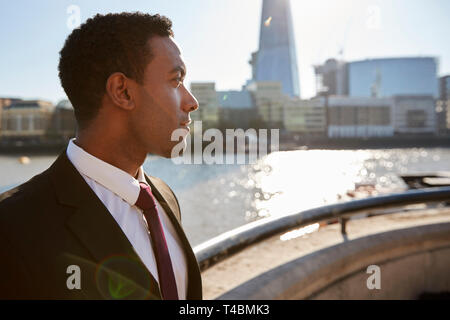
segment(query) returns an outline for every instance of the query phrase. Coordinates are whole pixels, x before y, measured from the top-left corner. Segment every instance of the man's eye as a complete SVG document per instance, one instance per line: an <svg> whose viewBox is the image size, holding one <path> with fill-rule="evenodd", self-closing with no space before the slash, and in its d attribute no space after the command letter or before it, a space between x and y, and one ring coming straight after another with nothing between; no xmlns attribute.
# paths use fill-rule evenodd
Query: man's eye
<svg viewBox="0 0 450 320"><path fill-rule="evenodd" d="M177 82L177 87L183 83L183 79L180 77L176 78L173 80Z"/></svg>

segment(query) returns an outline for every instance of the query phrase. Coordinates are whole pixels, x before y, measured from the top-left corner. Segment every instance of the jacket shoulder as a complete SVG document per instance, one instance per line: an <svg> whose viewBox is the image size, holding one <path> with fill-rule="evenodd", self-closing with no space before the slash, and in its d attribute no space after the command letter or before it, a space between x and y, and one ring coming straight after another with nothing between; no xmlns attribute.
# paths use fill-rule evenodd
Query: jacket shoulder
<svg viewBox="0 0 450 320"><path fill-rule="evenodd" d="M22 202L25 198L32 197L39 194L43 192L43 188L48 188L48 170L47 170L37 175L36 175L26 182L22 184L4 192L0 194L0 210L9 207L14 206Z"/></svg>
<svg viewBox="0 0 450 320"><path fill-rule="evenodd" d="M22 221L40 209L42 202L47 200L51 195L51 185L48 176L48 170L43 172L31 178L31 179L24 183L1 194L0 195L0 225L2 226L13 225L14 223Z"/></svg>

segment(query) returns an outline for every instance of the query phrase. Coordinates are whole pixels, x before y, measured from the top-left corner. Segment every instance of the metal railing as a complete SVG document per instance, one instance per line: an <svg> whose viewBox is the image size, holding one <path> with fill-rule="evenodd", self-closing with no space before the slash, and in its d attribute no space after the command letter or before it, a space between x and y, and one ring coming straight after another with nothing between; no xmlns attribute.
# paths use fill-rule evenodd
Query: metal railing
<svg viewBox="0 0 450 320"><path fill-rule="evenodd" d="M222 234L203 243L195 247L194 251L202 271L225 259L227 257L240 251L253 244L261 241L279 233L292 229L327 220L338 219L341 224L341 233L346 235L346 223L351 216L376 209L384 209L422 203L450 201L450 187L440 187L406 191L405 192L371 197L309 209L298 213L280 217L262 219L245 225Z"/></svg>

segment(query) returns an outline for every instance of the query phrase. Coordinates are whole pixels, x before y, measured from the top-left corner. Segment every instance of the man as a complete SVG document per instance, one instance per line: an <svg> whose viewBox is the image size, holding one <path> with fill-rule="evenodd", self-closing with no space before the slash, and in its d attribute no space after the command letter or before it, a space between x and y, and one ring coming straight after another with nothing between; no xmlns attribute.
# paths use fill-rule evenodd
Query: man
<svg viewBox="0 0 450 320"><path fill-rule="evenodd" d="M180 141L170 141L174 130L184 129L183 140L188 133L189 113L197 109L199 104L182 83L187 72L178 47L174 42L171 21L163 16L138 13L96 15L70 34L60 52L59 75L63 87L74 108L78 129L77 135L50 168L24 184L0 196L0 216L1 264L0 297L5 298L58 299L202 299L200 272L194 254L182 229L178 200L172 191L162 180L145 174L142 167L148 153L171 158L171 150Z"/></svg>

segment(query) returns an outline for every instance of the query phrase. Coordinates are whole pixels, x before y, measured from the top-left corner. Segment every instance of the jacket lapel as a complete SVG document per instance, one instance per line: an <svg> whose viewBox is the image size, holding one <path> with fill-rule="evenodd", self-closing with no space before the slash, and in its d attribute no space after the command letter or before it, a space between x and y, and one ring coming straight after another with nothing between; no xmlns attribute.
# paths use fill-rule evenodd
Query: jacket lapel
<svg viewBox="0 0 450 320"><path fill-rule="evenodd" d="M121 293L115 290L113 286L117 288L128 287L128 293L134 290L140 298L161 298L158 284L137 255L128 239L107 209L72 164L64 151L50 168L51 177L59 203L74 208L74 214L67 220L67 226L83 244L94 258L97 264L97 272L96 277L97 281L105 280L105 289L97 288L102 291L107 291L106 297L104 292L102 297L111 298L121 297ZM106 276L101 277L102 270ZM102 286L102 284L97 283L97 287Z"/></svg>
<svg viewBox="0 0 450 320"><path fill-rule="evenodd" d="M146 175L145 177L151 188L153 193L169 217L182 243L182 246L186 255L188 264L188 280L187 299L202 299L202 289L200 272L197 260L190 244L181 226L181 217L178 206L174 197L174 196L169 193L170 191L166 185L153 177Z"/></svg>

